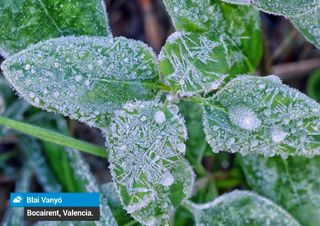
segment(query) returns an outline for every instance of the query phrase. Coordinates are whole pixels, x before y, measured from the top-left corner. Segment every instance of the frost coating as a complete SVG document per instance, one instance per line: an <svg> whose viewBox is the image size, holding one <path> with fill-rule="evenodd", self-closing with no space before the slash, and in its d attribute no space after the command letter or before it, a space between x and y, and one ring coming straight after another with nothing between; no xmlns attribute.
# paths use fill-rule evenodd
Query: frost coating
<svg viewBox="0 0 320 226"><path fill-rule="evenodd" d="M110 130L106 131L107 138L107 142L110 152L109 159L111 172L125 209L136 219L142 224L151 225L164 225L168 223L173 215L176 207L189 197L192 188L194 175L191 168L181 153L181 145L187 137L187 133L183 118L179 114L171 112L170 107L152 102L138 102L136 103L129 103L124 106L123 110L116 111L114 116L111 121ZM155 115L161 115L161 119L163 113L166 120L159 124L154 118ZM145 119L141 123L141 118Z"/></svg>
<svg viewBox="0 0 320 226"><path fill-rule="evenodd" d="M208 92L216 89L223 83L226 78L249 71L248 65L246 63L246 58L240 50L221 36L220 38L209 34L186 33L176 32L169 37L159 56L160 64L160 68L163 75L164 82L170 86L173 91L187 95L203 91Z"/></svg>
<svg viewBox="0 0 320 226"><path fill-rule="evenodd" d="M108 114L119 108L123 104L130 100L149 100L154 98L158 90L156 83L158 78L158 68L152 50L140 42L121 38L110 38L81 36L77 37L67 37L49 40L33 46L9 58L1 65L7 79L16 90L32 105L51 111L59 112L70 117L92 125L105 126Z"/></svg>
<svg viewBox="0 0 320 226"><path fill-rule="evenodd" d="M248 184L254 191L272 200L280 205L293 215L292 216L304 225L317 225L320 221L320 158L318 157L309 158L301 157L289 157L288 159L284 160L279 157L267 158L257 155L248 155L239 159Z"/></svg>
<svg viewBox="0 0 320 226"><path fill-rule="evenodd" d="M319 104L298 91L281 84L278 79L274 79L274 76L268 77L241 76L232 80L213 97L209 99L204 108L204 130L206 134L206 139L214 151L224 150L230 152L240 152L241 154L258 153L268 156L279 155L286 157L289 155L295 155L312 156L320 154L320 144L317 137L320 133L320 120L319 116L320 108Z"/></svg>
<svg viewBox="0 0 320 226"><path fill-rule="evenodd" d="M243 55L247 58L247 62L251 71L259 63L262 50L260 28L260 18L258 12L250 7L240 6L234 6L228 5L219 1L201 0L163 0L177 30L196 33L200 32L209 33L217 36L224 33L224 40L228 40L234 46L238 46L237 50L241 50L241 55ZM174 40L180 35L175 35L170 39Z"/></svg>
<svg viewBox="0 0 320 226"><path fill-rule="evenodd" d="M39 0L0 0L0 54L6 57L27 48L30 44L34 44L40 41L52 38L71 35L90 35L103 36L112 35L109 30L108 21L106 13L106 9L104 1L98 0L89 0L85 1L79 0L49 0L45 1Z"/></svg>
<svg viewBox="0 0 320 226"><path fill-rule="evenodd" d="M190 202L187 204L190 211L194 214L196 223L197 226L206 226L213 225L226 226L235 225L240 226L244 225L257 226L299 226L301 225L284 210L269 200L262 197L254 193L245 191L235 191L230 193L220 196L212 202L204 204L194 204Z"/></svg>

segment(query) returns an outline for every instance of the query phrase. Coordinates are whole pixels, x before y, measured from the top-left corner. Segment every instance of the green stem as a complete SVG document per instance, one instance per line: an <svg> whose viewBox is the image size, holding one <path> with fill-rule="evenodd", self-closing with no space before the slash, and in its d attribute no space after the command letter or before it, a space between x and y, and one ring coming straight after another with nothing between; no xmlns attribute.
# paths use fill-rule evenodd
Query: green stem
<svg viewBox="0 0 320 226"><path fill-rule="evenodd" d="M56 144L79 150L87 153L106 158L107 156L107 152L105 148L90 144L86 142L81 141L68 136L63 135L59 133L46 129L38 127L22 122L17 121L4 117L0 116L0 124L9 128L19 131L23 133L40 139L46 141Z"/></svg>

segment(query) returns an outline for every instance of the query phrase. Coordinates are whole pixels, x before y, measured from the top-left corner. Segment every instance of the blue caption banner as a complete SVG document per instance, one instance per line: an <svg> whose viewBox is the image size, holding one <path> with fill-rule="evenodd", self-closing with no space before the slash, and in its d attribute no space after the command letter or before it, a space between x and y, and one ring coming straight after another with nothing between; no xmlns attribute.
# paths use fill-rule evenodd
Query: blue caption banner
<svg viewBox="0 0 320 226"><path fill-rule="evenodd" d="M100 203L100 193L10 193L10 206L13 207L99 207Z"/></svg>

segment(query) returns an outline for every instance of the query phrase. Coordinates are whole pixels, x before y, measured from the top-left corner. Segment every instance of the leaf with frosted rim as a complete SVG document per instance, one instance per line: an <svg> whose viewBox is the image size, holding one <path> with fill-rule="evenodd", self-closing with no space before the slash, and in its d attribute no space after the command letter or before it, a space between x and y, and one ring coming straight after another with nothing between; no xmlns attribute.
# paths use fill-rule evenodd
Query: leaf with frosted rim
<svg viewBox="0 0 320 226"><path fill-rule="evenodd" d="M40 41L52 38L71 35L90 35L103 36L112 35L109 30L105 4L103 0L89 0L85 1L79 0L18 0L2 0L0 3L0 54L6 57L27 48L30 44L34 44Z"/></svg>
<svg viewBox="0 0 320 226"><path fill-rule="evenodd" d="M183 157L186 147L184 143L187 136L187 133L183 118L178 114L179 108L175 105L169 106L153 102L136 102L134 103L127 103L122 110L116 111L114 116L111 120L110 126L110 130L106 131L110 155L109 153L110 170L125 209L137 220L142 224L151 225L165 225L170 222L176 207L190 196L194 179L194 175L192 169L188 163Z"/></svg>
<svg viewBox="0 0 320 226"><path fill-rule="evenodd" d="M253 190L277 203L287 210L294 217L304 225L318 225L320 221L320 157L309 158L303 157L290 157L285 160L279 157L268 158L258 155L248 155L244 157L239 156L241 165L245 175L247 183Z"/></svg>
<svg viewBox="0 0 320 226"><path fill-rule="evenodd" d="M199 92L209 92L218 89L222 83L223 84L226 79L229 79L235 75L244 73L251 70L246 63L246 56L228 41L223 38L223 36L217 37L209 33L196 33L174 32L168 39L159 56L162 78L166 84L170 86L172 91L180 93L184 95L190 95Z"/></svg>
<svg viewBox="0 0 320 226"><path fill-rule="evenodd" d="M275 226L273 225L282 226L299 226L301 225L284 210L269 200L258 195L252 192L244 191L234 191L220 196L210 203L202 204L194 204L189 201L186 205L194 215L197 226L208 225L231 226L229 225L244 226Z"/></svg>
<svg viewBox="0 0 320 226"><path fill-rule="evenodd" d="M258 153L268 156L279 155L286 157L290 155L312 156L320 154L320 144L319 140L320 128L320 122L319 117L320 107L318 103L296 90L282 84L279 78L275 76L262 77L248 76L241 76L232 80L214 96L208 99L204 104L204 128L206 135L206 139L214 151L240 152L241 154Z"/></svg>
<svg viewBox="0 0 320 226"><path fill-rule="evenodd" d="M50 40L39 43L7 59L2 65L5 77L18 92L31 104L49 111L59 112L70 117L95 126L105 126L109 114L120 107L129 100L152 100L158 92L158 69L155 57L151 49L141 42L120 38L91 37L87 36L70 36Z"/></svg>
<svg viewBox="0 0 320 226"><path fill-rule="evenodd" d="M206 32L215 34L217 36L221 36L237 47L241 54L246 57L246 62L251 71L253 71L260 61L262 54L262 45L259 13L250 7L246 6L236 6L223 3L219 0L163 0L177 30L191 32Z"/></svg>
<svg viewBox="0 0 320 226"><path fill-rule="evenodd" d="M265 12L277 15L282 15L288 18L296 27L306 38L310 42L319 48L320 48L320 4L319 0L264 0L222 0L225 2L244 5L251 5L257 9Z"/></svg>

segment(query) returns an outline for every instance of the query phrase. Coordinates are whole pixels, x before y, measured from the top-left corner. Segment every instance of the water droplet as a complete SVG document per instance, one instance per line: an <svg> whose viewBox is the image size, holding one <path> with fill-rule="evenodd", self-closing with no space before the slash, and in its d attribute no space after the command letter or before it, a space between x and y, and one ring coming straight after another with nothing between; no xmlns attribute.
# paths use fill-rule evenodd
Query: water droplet
<svg viewBox="0 0 320 226"><path fill-rule="evenodd" d="M166 117L164 113L161 111L157 111L154 115L154 121L155 119L156 123L161 124L166 121Z"/></svg>
<svg viewBox="0 0 320 226"><path fill-rule="evenodd" d="M283 130L282 128L278 127L274 127L271 129L271 133L272 141L276 143L280 143L281 142L287 137L288 133Z"/></svg>
<svg viewBox="0 0 320 226"><path fill-rule="evenodd" d="M172 114L175 115L179 113L179 107L176 105L171 105L169 108Z"/></svg>
<svg viewBox="0 0 320 226"><path fill-rule="evenodd" d="M86 80L85 83L86 86L89 86L90 85L90 81L88 80Z"/></svg>
<svg viewBox="0 0 320 226"><path fill-rule="evenodd" d="M31 66L30 64L26 64L25 66L25 70L30 70Z"/></svg>
<svg viewBox="0 0 320 226"><path fill-rule="evenodd" d="M147 118L144 114L140 119L140 121L144 122L148 119Z"/></svg>
<svg viewBox="0 0 320 226"><path fill-rule="evenodd" d="M184 143L181 143L177 144L177 150L182 153L185 153L186 149L186 145Z"/></svg>
<svg viewBox="0 0 320 226"><path fill-rule="evenodd" d="M75 78L76 81L79 82L82 80L82 76L80 75L76 75Z"/></svg>
<svg viewBox="0 0 320 226"><path fill-rule="evenodd" d="M166 187L170 187L174 182L175 178L174 177L170 172L166 172L163 176L160 181L161 184Z"/></svg>
<svg viewBox="0 0 320 226"><path fill-rule="evenodd" d="M239 107L237 108L232 108L229 112L229 117L232 122L241 128L244 129L252 131L257 129L261 126L261 122L259 118L257 116L251 109L244 107Z"/></svg>

